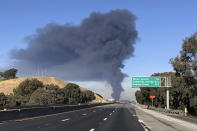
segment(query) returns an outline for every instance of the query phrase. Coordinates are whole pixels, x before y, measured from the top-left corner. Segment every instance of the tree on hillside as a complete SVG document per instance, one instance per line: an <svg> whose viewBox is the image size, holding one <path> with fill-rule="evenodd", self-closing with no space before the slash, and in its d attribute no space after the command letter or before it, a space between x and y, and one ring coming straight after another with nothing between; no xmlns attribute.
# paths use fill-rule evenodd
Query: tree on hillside
<svg viewBox="0 0 197 131"><path fill-rule="evenodd" d="M197 96L193 97L190 101L190 106L192 107L191 112L192 110L193 114L197 114Z"/></svg>
<svg viewBox="0 0 197 131"><path fill-rule="evenodd" d="M50 84L46 85L43 87L47 90L53 90L58 91L60 89L58 85Z"/></svg>
<svg viewBox="0 0 197 131"><path fill-rule="evenodd" d="M68 104L76 104L80 102L80 96L81 92L79 86L73 83L69 83L61 90L64 92L64 96L68 99Z"/></svg>
<svg viewBox="0 0 197 131"><path fill-rule="evenodd" d="M182 50L180 51L180 55L174 58L171 58L170 61L175 71L177 76L183 76L187 81L186 80L188 87L191 87L194 83L195 82L196 82L194 78L197 78L197 31L196 33L191 36L192 37L187 38L183 41Z"/></svg>
<svg viewBox="0 0 197 131"><path fill-rule="evenodd" d="M60 89L59 86L53 84L47 85L42 85L44 84L40 81L36 79L26 79L19 84L17 88L13 90L14 94L8 96L7 105L10 106L32 105L44 105L63 104L73 104L84 103L92 100L95 99L94 93L91 91L87 91L81 92L80 88L78 85L71 83L67 84L65 87Z"/></svg>
<svg viewBox="0 0 197 131"><path fill-rule="evenodd" d="M25 80L19 84L19 85L16 89L12 90L14 91L14 95L18 95L23 96L30 97L33 92L39 88L43 88L44 86L42 82L36 79L27 79Z"/></svg>
<svg viewBox="0 0 197 131"><path fill-rule="evenodd" d="M7 102L7 97L3 94L5 93L0 93L0 107L1 107L5 106Z"/></svg>
<svg viewBox="0 0 197 131"><path fill-rule="evenodd" d="M3 78L3 72L0 72L0 78Z"/></svg>
<svg viewBox="0 0 197 131"><path fill-rule="evenodd" d="M180 84L179 91L183 92L182 93L182 99L181 97L182 106L185 106L189 108L196 108L197 111L197 109L194 105L190 103L190 100L193 100L192 103L197 103L193 101L197 100L197 99L194 99L195 96L197 96L197 32L187 38L183 41L182 50L180 51L180 55L170 60L171 63L175 71L177 76L180 76L180 81L182 84L181 86Z"/></svg>
<svg viewBox="0 0 197 131"><path fill-rule="evenodd" d="M13 79L16 78L16 73L17 75L18 70L14 68L7 70L6 71L2 73L1 71L0 76L7 80L9 79Z"/></svg>
<svg viewBox="0 0 197 131"><path fill-rule="evenodd" d="M43 88L40 88L38 89L32 93L31 98L30 96L29 104L32 105L50 105L59 104L55 101L57 101L57 91L55 90L47 90Z"/></svg>
<svg viewBox="0 0 197 131"><path fill-rule="evenodd" d="M7 98L7 104L5 105L12 106L22 106L27 104L29 100L29 98L22 96L17 95L17 96L12 94L10 95L8 95Z"/></svg>
<svg viewBox="0 0 197 131"><path fill-rule="evenodd" d="M91 91L88 90L86 91L81 92L80 97L81 104L82 103L86 103L90 101L95 99L94 93Z"/></svg>

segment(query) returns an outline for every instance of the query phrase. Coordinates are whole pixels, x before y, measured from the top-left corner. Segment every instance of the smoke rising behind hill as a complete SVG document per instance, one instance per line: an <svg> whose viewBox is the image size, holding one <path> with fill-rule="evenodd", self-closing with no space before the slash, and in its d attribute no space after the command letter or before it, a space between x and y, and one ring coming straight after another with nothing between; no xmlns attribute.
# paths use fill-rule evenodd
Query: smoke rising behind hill
<svg viewBox="0 0 197 131"><path fill-rule="evenodd" d="M121 72L121 70L124 66L123 61L133 56L134 49L134 45L136 42L137 36L137 32L135 24L136 17L132 13L127 10L114 10L107 13L100 13L96 12L92 13L89 17L83 20L80 25L71 25L67 24L63 25L52 23L47 24L44 28L40 28L36 30L36 33L32 35L25 38L25 40L27 43L27 48L23 49L18 49L12 50L11 55L12 58L17 60L16 66L20 69L25 70L32 73L37 71L38 66L40 70L47 70L48 73L66 80L81 81L107 81L112 87L113 92L112 97L118 100L123 89L121 85L122 81L126 75Z"/></svg>

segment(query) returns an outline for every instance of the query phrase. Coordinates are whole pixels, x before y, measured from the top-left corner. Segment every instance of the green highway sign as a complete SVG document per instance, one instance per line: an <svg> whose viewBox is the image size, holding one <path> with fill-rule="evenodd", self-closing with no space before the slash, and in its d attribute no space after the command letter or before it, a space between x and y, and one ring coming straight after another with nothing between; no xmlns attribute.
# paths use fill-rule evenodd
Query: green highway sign
<svg viewBox="0 0 197 131"><path fill-rule="evenodd" d="M132 77L132 87L161 87L161 77Z"/></svg>

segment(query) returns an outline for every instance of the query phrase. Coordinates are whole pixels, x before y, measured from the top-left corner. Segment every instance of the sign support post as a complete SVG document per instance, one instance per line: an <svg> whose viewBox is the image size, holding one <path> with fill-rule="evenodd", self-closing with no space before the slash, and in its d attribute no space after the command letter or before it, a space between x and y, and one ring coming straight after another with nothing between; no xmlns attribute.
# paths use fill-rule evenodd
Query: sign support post
<svg viewBox="0 0 197 131"><path fill-rule="evenodd" d="M152 107L153 105L153 101L154 103L153 99L155 98L155 95L150 95L150 97L152 100Z"/></svg>
<svg viewBox="0 0 197 131"><path fill-rule="evenodd" d="M169 88L167 87L166 93L167 101L166 100L167 104L166 102L167 108L168 110L169 108Z"/></svg>
<svg viewBox="0 0 197 131"><path fill-rule="evenodd" d="M170 108L169 105L169 85L170 87L169 82L170 82L168 78L169 77L165 77L166 80L165 80L166 94L166 102L167 110L171 109Z"/></svg>

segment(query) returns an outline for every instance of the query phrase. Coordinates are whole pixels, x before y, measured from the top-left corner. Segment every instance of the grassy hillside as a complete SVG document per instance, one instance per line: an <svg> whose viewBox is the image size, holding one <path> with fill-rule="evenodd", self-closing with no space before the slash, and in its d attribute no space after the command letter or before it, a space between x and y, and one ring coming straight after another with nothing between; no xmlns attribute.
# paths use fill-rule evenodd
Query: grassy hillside
<svg viewBox="0 0 197 131"><path fill-rule="evenodd" d="M0 92L2 92L7 95L11 94L13 93L13 89L15 89L20 83L26 79L28 78L16 78L18 79L13 79L2 81L0 81ZM30 77L27 79L35 78L42 82L46 85L47 84L53 84L57 85L61 88L65 87L65 86L69 83L65 81L54 77ZM94 94L96 98L96 99L91 102L106 102L105 100L96 94ZM80 90L83 91L88 90L85 88L80 87Z"/></svg>

